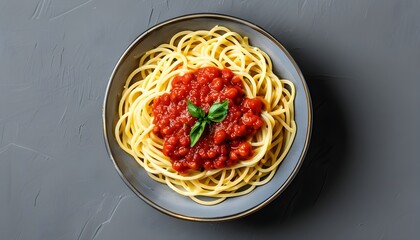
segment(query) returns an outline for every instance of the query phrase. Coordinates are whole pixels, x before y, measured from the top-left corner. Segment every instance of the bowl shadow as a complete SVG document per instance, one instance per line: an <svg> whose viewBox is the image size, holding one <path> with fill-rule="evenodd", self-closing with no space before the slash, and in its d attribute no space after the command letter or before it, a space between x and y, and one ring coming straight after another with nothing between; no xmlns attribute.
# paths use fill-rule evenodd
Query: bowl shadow
<svg viewBox="0 0 420 240"><path fill-rule="evenodd" d="M301 59L302 63L297 58L297 62L301 69L308 85L312 100L313 114L313 126L309 149L302 165L298 173L292 182L280 196L272 202L257 212L247 217L235 221L255 227L261 226L267 227L302 217L312 207L317 203L321 195L326 192L339 182L340 172L346 163L346 154L348 147L349 140L348 127L344 113L338 97L334 95L331 84L341 76L323 74L327 71L321 67L309 64L314 63L308 59Z"/></svg>

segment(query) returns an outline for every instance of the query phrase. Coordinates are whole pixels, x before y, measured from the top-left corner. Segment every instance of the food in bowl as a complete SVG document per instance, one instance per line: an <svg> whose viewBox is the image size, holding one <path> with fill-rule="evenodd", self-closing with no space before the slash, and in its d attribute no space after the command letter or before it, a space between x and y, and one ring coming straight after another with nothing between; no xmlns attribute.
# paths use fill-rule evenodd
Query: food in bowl
<svg viewBox="0 0 420 240"><path fill-rule="evenodd" d="M228 198L246 194L271 180L291 146L296 133L296 124L294 118L294 109L295 87L291 81L280 78L274 74L270 57L262 50L249 44L248 38L221 26L216 26L208 30L182 31L174 35L170 41L146 52L140 58L138 67L130 74L125 83L118 109L118 121L115 127L115 137L120 147L132 156L147 172L150 177L157 181L165 184L178 193L189 197L196 202L203 205L215 205Z"/></svg>

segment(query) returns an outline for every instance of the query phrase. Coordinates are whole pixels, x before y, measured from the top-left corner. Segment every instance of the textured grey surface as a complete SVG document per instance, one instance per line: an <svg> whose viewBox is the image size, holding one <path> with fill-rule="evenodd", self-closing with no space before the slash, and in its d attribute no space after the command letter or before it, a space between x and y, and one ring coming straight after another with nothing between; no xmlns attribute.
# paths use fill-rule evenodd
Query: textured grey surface
<svg viewBox="0 0 420 240"><path fill-rule="evenodd" d="M0 5L0 239L171 239L323 239L417 239L420 235L420 129L417 124L420 120L420 14L420 1L375 0L253 1L154 1L46 0L22 1L2 0ZM158 212L136 197L120 179L107 154L102 135L101 108L106 85L114 65L128 44L149 27L166 19L193 12L212 12L228 14L249 20L269 31L289 50L303 71L312 94L314 109L314 132L308 155L298 176L282 196L259 212L244 219L221 223L200 223L178 220Z"/></svg>

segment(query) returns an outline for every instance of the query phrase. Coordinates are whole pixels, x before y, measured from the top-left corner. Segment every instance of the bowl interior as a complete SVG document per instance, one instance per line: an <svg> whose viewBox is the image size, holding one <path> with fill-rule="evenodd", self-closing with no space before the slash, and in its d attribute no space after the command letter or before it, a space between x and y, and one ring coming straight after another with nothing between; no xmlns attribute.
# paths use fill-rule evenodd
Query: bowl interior
<svg viewBox="0 0 420 240"><path fill-rule="evenodd" d="M104 129L105 139L109 152L118 172L126 183L135 193L152 206L170 215L191 220L224 220L246 215L262 207L281 193L292 179L298 170L302 162L308 145L311 123L311 107L309 94L305 82L299 69L285 49L273 38L264 31L256 26L242 20L226 16L207 14L200 14L182 17L165 22L150 29L138 37L131 45L123 55L115 68L110 80L104 102ZM114 136L114 128L117 121L117 107L126 78L135 68L141 55L146 51L156 47L160 44L168 41L176 33L183 30L191 30L210 29L216 25L222 25L244 36L248 36L251 44L260 48L270 56L273 63L274 71L279 77L289 79L294 83L296 88L295 111L295 119L297 126L297 131L293 145L271 181L265 185L258 187L249 194L239 197L231 198L219 204L212 206L202 206L185 197L178 194L165 185L152 180L136 161L119 147Z"/></svg>

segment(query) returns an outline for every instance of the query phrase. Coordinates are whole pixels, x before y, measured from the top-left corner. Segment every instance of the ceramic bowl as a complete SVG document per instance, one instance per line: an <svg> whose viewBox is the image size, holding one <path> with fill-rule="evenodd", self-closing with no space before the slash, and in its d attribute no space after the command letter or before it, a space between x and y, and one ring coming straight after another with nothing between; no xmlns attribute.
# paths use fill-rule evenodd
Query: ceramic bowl
<svg viewBox="0 0 420 240"><path fill-rule="evenodd" d="M202 221L219 221L233 219L248 215L262 208L281 194L294 178L303 162L309 143L312 124L312 112L309 92L302 74L297 65L285 48L270 34L256 25L244 20L229 16L214 14L195 14L175 18L164 22L152 27L138 37L134 41L121 56L112 73L105 95L103 110L103 117L105 144L116 169L123 180L132 190L136 195L155 208L169 215L184 219ZM297 126L297 132L292 147L278 169L273 179L266 184L258 187L250 193L239 197L230 198L219 204L212 206L204 206L196 203L189 198L176 193L167 186L152 180L138 163L118 146L114 134L114 128L117 121L117 108L126 78L135 68L141 55L148 50L156 47L160 44L168 41L175 33L184 30L210 29L216 25L222 25L242 35L249 37L251 45L259 47L271 57L274 71L279 77L289 79L294 83L296 88L295 109L295 119Z"/></svg>

